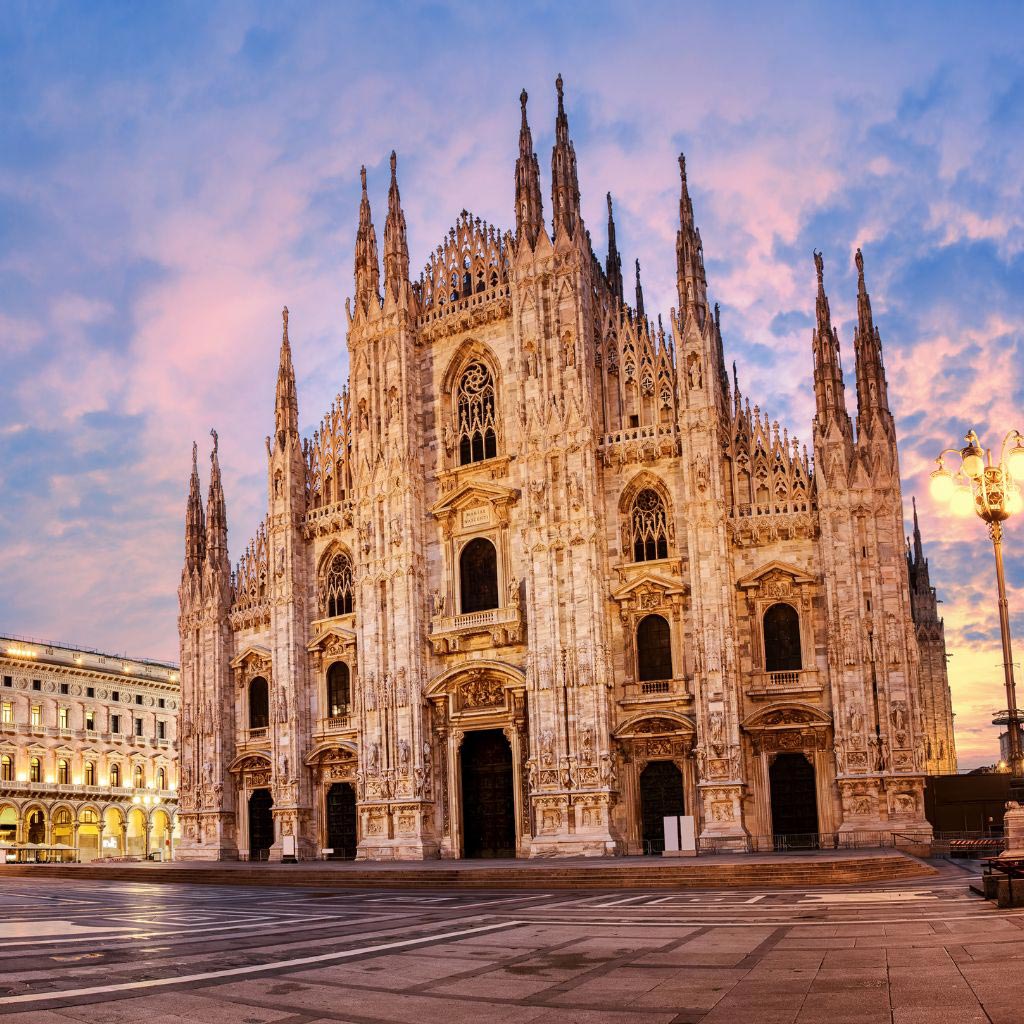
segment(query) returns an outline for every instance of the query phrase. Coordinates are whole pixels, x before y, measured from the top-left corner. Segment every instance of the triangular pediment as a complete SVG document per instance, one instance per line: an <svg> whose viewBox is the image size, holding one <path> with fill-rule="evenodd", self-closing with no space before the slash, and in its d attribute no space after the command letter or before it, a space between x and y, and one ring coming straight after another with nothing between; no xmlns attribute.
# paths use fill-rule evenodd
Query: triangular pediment
<svg viewBox="0 0 1024 1024"><path fill-rule="evenodd" d="M307 646L307 650L311 652L324 648L332 643L343 646L355 645L357 637L355 631L339 625L332 625L327 627L314 638Z"/></svg>
<svg viewBox="0 0 1024 1024"><path fill-rule="evenodd" d="M679 580L649 570L633 578L619 589L612 593L612 599L621 602L639 593L654 591L660 591L667 595L686 594L688 586Z"/></svg>
<svg viewBox="0 0 1024 1024"><path fill-rule="evenodd" d="M233 668L238 668L243 666L247 660L252 659L262 663L272 663L272 653L270 649L264 646L255 644L247 644L229 664Z"/></svg>
<svg viewBox="0 0 1024 1024"><path fill-rule="evenodd" d="M777 559L766 563L737 581L737 588L744 589L757 587L777 576L786 576L795 584L809 584L815 582L815 578L792 564Z"/></svg>
<svg viewBox="0 0 1024 1024"><path fill-rule="evenodd" d="M517 490L487 481L467 481L450 493L444 496L431 507L431 512L436 518L479 504L511 504L517 500L519 494Z"/></svg>

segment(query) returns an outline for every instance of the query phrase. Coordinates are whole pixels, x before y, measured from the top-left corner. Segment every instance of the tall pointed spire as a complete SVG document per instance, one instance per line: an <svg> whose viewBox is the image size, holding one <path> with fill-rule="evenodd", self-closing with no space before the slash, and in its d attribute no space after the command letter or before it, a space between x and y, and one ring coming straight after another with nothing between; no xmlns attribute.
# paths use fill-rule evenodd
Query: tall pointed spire
<svg viewBox="0 0 1024 1024"><path fill-rule="evenodd" d="M201 569L205 556L205 521L197 463L198 445L193 442L192 466L186 510L185 551L185 572L189 573Z"/></svg>
<svg viewBox="0 0 1024 1024"><path fill-rule="evenodd" d="M606 276L612 293L622 302L623 296L623 286L621 258L617 248L615 226L613 214L613 206L611 192L606 195L608 211L608 253L606 263Z"/></svg>
<svg viewBox="0 0 1024 1024"><path fill-rule="evenodd" d="M297 392L288 331L289 317L288 307L282 309L282 337L275 400L275 433L279 447L283 446L287 436L298 437L298 421Z"/></svg>
<svg viewBox="0 0 1024 1024"><path fill-rule="evenodd" d="M534 246L543 225L543 216L538 161L533 148L532 135L527 117L527 91L523 89L520 96L521 108L521 126L519 140L519 156L516 163L515 176L516 238L518 242L525 238L530 246Z"/></svg>
<svg viewBox="0 0 1024 1024"><path fill-rule="evenodd" d="M226 506L219 463L217 430L210 429L213 442L211 454L211 473L206 512L206 545L207 563L212 571L227 573L231 570L228 561L227 538Z"/></svg>
<svg viewBox="0 0 1024 1024"><path fill-rule="evenodd" d="M882 353L880 334L874 324L869 296L865 284L863 255L858 247L855 258L858 275L858 323L855 331L854 344L856 367L856 381L858 404L858 435L865 429L869 421L877 416L886 421L891 421Z"/></svg>
<svg viewBox="0 0 1024 1024"><path fill-rule="evenodd" d="M560 73L556 80L558 103L555 134L556 140L552 152L552 193L554 234L563 229L571 238L574 234L580 218L580 197L574 148L569 136L568 122L564 107L563 82Z"/></svg>
<svg viewBox="0 0 1024 1024"><path fill-rule="evenodd" d="M642 324L645 318L644 300L641 279L641 271L639 258L635 260L635 279L636 311L638 323Z"/></svg>
<svg viewBox="0 0 1024 1024"><path fill-rule="evenodd" d="M389 190L387 215L384 234L384 267L385 289L397 296L402 284L408 280L409 272L409 257L405 219L401 204L396 171L397 158L394 149L390 157L391 176Z"/></svg>
<svg viewBox="0 0 1024 1024"><path fill-rule="evenodd" d="M822 254L815 249L814 256L817 278L816 327L812 336L812 345L814 361L814 385L816 401L816 418L823 430L832 420L838 422L841 430L849 439L852 435L845 399L845 389L841 364L838 333L832 325L829 303L824 287Z"/></svg>
<svg viewBox="0 0 1024 1024"><path fill-rule="evenodd" d="M379 270L377 246L375 230L372 222L366 182L366 169L364 165L360 170L362 189L359 222L355 250L355 297L356 307L365 311L369 306L371 299L379 304L380 300L379 285Z"/></svg>
<svg viewBox="0 0 1024 1024"><path fill-rule="evenodd" d="M684 314L684 320L694 316L701 327L708 313L705 274L702 245L699 231L696 227L692 202L688 189L685 156L680 152L679 161L681 184L679 226L677 233L677 285L680 309Z"/></svg>
<svg viewBox="0 0 1024 1024"><path fill-rule="evenodd" d="M915 565L919 566L923 564L924 560L922 539L916 505L916 498L912 496L913 520L913 549Z"/></svg>

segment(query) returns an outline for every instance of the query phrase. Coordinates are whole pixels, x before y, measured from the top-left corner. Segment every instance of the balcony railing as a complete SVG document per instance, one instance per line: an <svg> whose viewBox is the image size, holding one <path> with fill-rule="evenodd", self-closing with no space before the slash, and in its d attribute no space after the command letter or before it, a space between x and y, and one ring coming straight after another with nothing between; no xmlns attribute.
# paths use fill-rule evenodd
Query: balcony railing
<svg viewBox="0 0 1024 1024"><path fill-rule="evenodd" d="M637 682L626 682L625 687L625 699L630 702L654 702L666 699L692 699L692 691L688 680L684 677L656 680L645 680Z"/></svg>
<svg viewBox="0 0 1024 1024"><path fill-rule="evenodd" d="M508 605L501 607L448 616L435 616L430 622L430 640L439 654L458 650L460 638L490 632L495 646L522 642L523 613L520 605Z"/></svg>
<svg viewBox="0 0 1024 1024"><path fill-rule="evenodd" d="M320 733L332 733L344 731L354 727L353 719L351 715L347 713L337 715L329 716L320 720Z"/></svg>
<svg viewBox="0 0 1024 1024"><path fill-rule="evenodd" d="M257 728L251 728L246 731L246 735L247 741L260 741L266 739L269 734L269 727L259 727Z"/></svg>
<svg viewBox="0 0 1024 1024"><path fill-rule="evenodd" d="M750 678L746 691L753 696L773 696L782 694L811 693L820 691L821 683L817 669L793 670L755 673Z"/></svg>

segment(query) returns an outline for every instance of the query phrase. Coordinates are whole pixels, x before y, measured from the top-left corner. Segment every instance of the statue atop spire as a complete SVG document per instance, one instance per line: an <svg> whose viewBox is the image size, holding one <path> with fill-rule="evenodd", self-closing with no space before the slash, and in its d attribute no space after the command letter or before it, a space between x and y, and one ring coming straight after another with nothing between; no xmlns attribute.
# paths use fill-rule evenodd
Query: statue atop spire
<svg viewBox="0 0 1024 1024"><path fill-rule="evenodd" d="M523 89L520 96L521 108L521 124L519 140L519 155L516 163L515 174L516 237L518 242L525 238L530 246L534 246L543 225L543 216L538 163L533 147L532 135L527 117L527 91Z"/></svg>
<svg viewBox="0 0 1024 1024"><path fill-rule="evenodd" d="M641 281L640 264L639 258L635 260L635 274L636 280L635 284L636 306L636 312L638 324L642 324L645 319L644 299Z"/></svg>
<svg viewBox="0 0 1024 1024"><path fill-rule="evenodd" d="M361 196L359 221L355 250L355 301L357 309L368 310L371 300L380 303L378 254L375 230L372 222L367 190L366 169L363 165L360 170L362 191Z"/></svg>
<svg viewBox="0 0 1024 1024"><path fill-rule="evenodd" d="M555 235L562 229L572 238L580 219L580 197L574 148L569 136L568 122L564 107L563 84L560 73L556 80L558 107L556 119L556 139L552 154L552 183L553 227Z"/></svg>
<svg viewBox="0 0 1024 1024"><path fill-rule="evenodd" d="M206 511L206 564L213 573L227 575L231 572L228 560L227 539L226 506L219 463L219 452L218 433L214 428L209 432L213 442L210 458L211 462L211 472Z"/></svg>
<svg viewBox="0 0 1024 1024"><path fill-rule="evenodd" d="M617 246L613 209L612 195L609 191L606 196L608 211L608 253L606 263L606 275L611 291L621 302L623 298L623 285L621 259Z"/></svg>
<svg viewBox="0 0 1024 1024"><path fill-rule="evenodd" d="M889 409L880 335L874 324L870 300L865 284L863 255L859 247L854 255L858 274L858 321L854 337L858 407L858 435L867 431L868 424L878 417L891 427L891 414Z"/></svg>
<svg viewBox="0 0 1024 1024"><path fill-rule="evenodd" d="M282 338L275 398L275 435L279 446L284 446L287 437L298 437L298 421L297 392L288 331L289 317L288 307L282 309Z"/></svg>
<svg viewBox="0 0 1024 1024"><path fill-rule="evenodd" d="M701 328L708 314L706 281L703 257L702 242L695 221L692 201L688 189L685 154L679 153L679 162L681 186L679 221L676 246L677 262L677 286L680 310L684 315L684 319L695 318Z"/></svg>
<svg viewBox="0 0 1024 1024"><path fill-rule="evenodd" d="M852 441L852 430L846 408L844 382L841 364L838 333L832 325L828 298L824 286L824 263L822 254L815 249L813 255L817 279L816 316L816 327L812 335L812 346L814 362L814 384L816 400L816 421L823 430L833 421L838 423L841 431L848 440Z"/></svg>
<svg viewBox="0 0 1024 1024"><path fill-rule="evenodd" d="M384 235L384 267L385 289L397 296L402 284L408 280L409 272L409 257L405 219L401 204L396 172L397 158L393 149L390 156L391 177L389 189L388 210Z"/></svg>
<svg viewBox="0 0 1024 1024"><path fill-rule="evenodd" d="M206 543L205 532L205 518L201 496L201 488L198 470L198 445L193 442L192 465L186 509L185 552L185 575L201 569L205 558Z"/></svg>

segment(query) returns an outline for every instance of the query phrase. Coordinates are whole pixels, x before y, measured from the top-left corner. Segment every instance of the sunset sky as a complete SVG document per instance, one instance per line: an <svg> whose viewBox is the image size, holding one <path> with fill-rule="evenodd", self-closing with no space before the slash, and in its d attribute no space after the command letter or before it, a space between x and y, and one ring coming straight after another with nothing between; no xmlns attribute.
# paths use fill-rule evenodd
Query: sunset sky
<svg viewBox="0 0 1024 1024"><path fill-rule="evenodd" d="M520 90L525 86L544 190L548 190L557 73L562 72L579 169L584 219L601 258L605 250L605 192L613 192L624 265L640 258L648 313L675 306L674 240L678 205L677 153L685 149L712 299L721 303L727 360L737 360L742 391L801 439L810 442L814 248L822 249L833 316L850 374L856 285L853 251L861 245L899 432L906 513L915 494L946 625L961 767L993 762L998 750L989 712L1003 705L992 555L983 523L954 519L927 496L933 456L974 426L990 446L1024 422L1024 12L1019 4L679 4L663 4L487 4L3 3L0 14L0 630L155 658L177 659L176 592L183 554L183 516L193 438L207 451L211 426L219 430L233 562L266 509L264 436L271 430L281 307L288 304L303 433L311 433L347 374L343 301L351 292L360 164L366 163L378 237L383 231L389 152L395 147L415 273L463 207L503 228L511 227ZM1024 660L1024 521L1007 527L1007 559L1019 659Z"/></svg>

